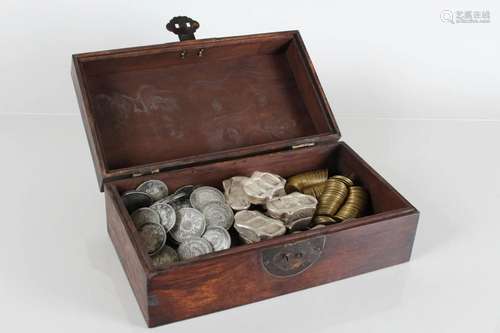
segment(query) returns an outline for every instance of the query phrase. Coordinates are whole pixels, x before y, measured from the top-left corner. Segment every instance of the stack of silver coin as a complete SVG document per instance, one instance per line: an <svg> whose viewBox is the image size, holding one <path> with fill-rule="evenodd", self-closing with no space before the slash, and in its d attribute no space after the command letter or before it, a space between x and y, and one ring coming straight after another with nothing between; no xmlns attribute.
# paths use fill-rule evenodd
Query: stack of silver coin
<svg viewBox="0 0 500 333"><path fill-rule="evenodd" d="M146 250L151 257L155 268L163 268L176 261L188 259L213 252L228 249L231 245L231 238L227 229L232 227L234 220L233 210L225 202L224 194L214 187L188 185L178 188L174 193L169 195L168 185L159 180L149 180L139 185L135 190L125 192L122 196L123 201L131 216L132 220L142 239Z"/></svg>

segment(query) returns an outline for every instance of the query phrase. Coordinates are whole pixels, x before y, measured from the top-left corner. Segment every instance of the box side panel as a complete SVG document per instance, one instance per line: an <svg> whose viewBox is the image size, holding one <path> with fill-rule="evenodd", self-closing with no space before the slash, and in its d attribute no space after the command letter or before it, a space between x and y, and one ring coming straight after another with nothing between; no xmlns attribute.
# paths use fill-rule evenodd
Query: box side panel
<svg viewBox="0 0 500 333"><path fill-rule="evenodd" d="M318 237L325 235L325 245L319 259L304 271L292 276L284 277L271 274L264 267L260 249L174 267L170 270L151 278L149 288L149 326L155 326L253 302L300 290L397 264L408 261L410 257L418 219L416 212L330 233L320 233Z"/></svg>
<svg viewBox="0 0 500 333"><path fill-rule="evenodd" d="M130 237L126 229L126 225L120 220L116 203L112 200L110 191L105 191L107 226L108 232L125 272L146 322L148 321L147 282L147 275L138 256L139 252Z"/></svg>

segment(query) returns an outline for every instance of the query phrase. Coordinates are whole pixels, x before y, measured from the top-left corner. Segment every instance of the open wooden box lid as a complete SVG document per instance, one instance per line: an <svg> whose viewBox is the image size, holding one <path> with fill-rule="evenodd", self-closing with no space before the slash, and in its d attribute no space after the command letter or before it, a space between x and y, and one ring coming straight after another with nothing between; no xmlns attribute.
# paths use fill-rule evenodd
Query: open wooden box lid
<svg viewBox="0 0 500 333"><path fill-rule="evenodd" d="M322 143L338 141L340 133L313 67L298 31L292 31L223 38L194 40L194 31L199 26L197 22L185 17L175 17L166 27L178 34L181 42L74 55L72 72L81 112L92 154L100 188L109 181L219 160L234 158Z"/></svg>

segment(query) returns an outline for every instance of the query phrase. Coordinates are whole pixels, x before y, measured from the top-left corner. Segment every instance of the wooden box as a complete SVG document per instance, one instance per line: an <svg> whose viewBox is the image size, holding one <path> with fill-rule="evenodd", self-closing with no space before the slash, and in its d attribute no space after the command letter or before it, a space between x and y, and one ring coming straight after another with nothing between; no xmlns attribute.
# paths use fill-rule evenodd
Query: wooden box
<svg viewBox="0 0 500 333"><path fill-rule="evenodd" d="M100 188L105 194L108 231L148 326L152 327L277 296L408 261L410 257L419 215L418 211L344 142L339 142L340 133L302 40L298 31L292 31L213 39L189 40L192 33L181 20L180 42L74 55L72 74ZM128 213L119 195L148 179L162 179L172 191L185 184L204 184L221 188L222 180L237 175L248 175L256 170L272 172L287 177L300 172L326 167L333 173L354 174L357 182L367 189L371 198L370 214L366 217L248 245L239 245L227 250L176 263L163 270L154 269ZM282 260L284 254L294 254L292 262ZM198 24L191 21L191 28Z"/></svg>

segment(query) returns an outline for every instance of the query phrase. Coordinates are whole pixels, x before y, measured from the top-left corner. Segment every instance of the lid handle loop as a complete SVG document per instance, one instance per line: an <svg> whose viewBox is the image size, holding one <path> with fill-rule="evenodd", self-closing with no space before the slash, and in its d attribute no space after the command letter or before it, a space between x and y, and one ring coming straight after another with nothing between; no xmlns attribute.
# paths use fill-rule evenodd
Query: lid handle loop
<svg viewBox="0 0 500 333"><path fill-rule="evenodd" d="M166 26L167 30L172 32L177 35L180 41L191 40L195 39L194 33L200 26L198 22L186 16L178 16L171 19Z"/></svg>

